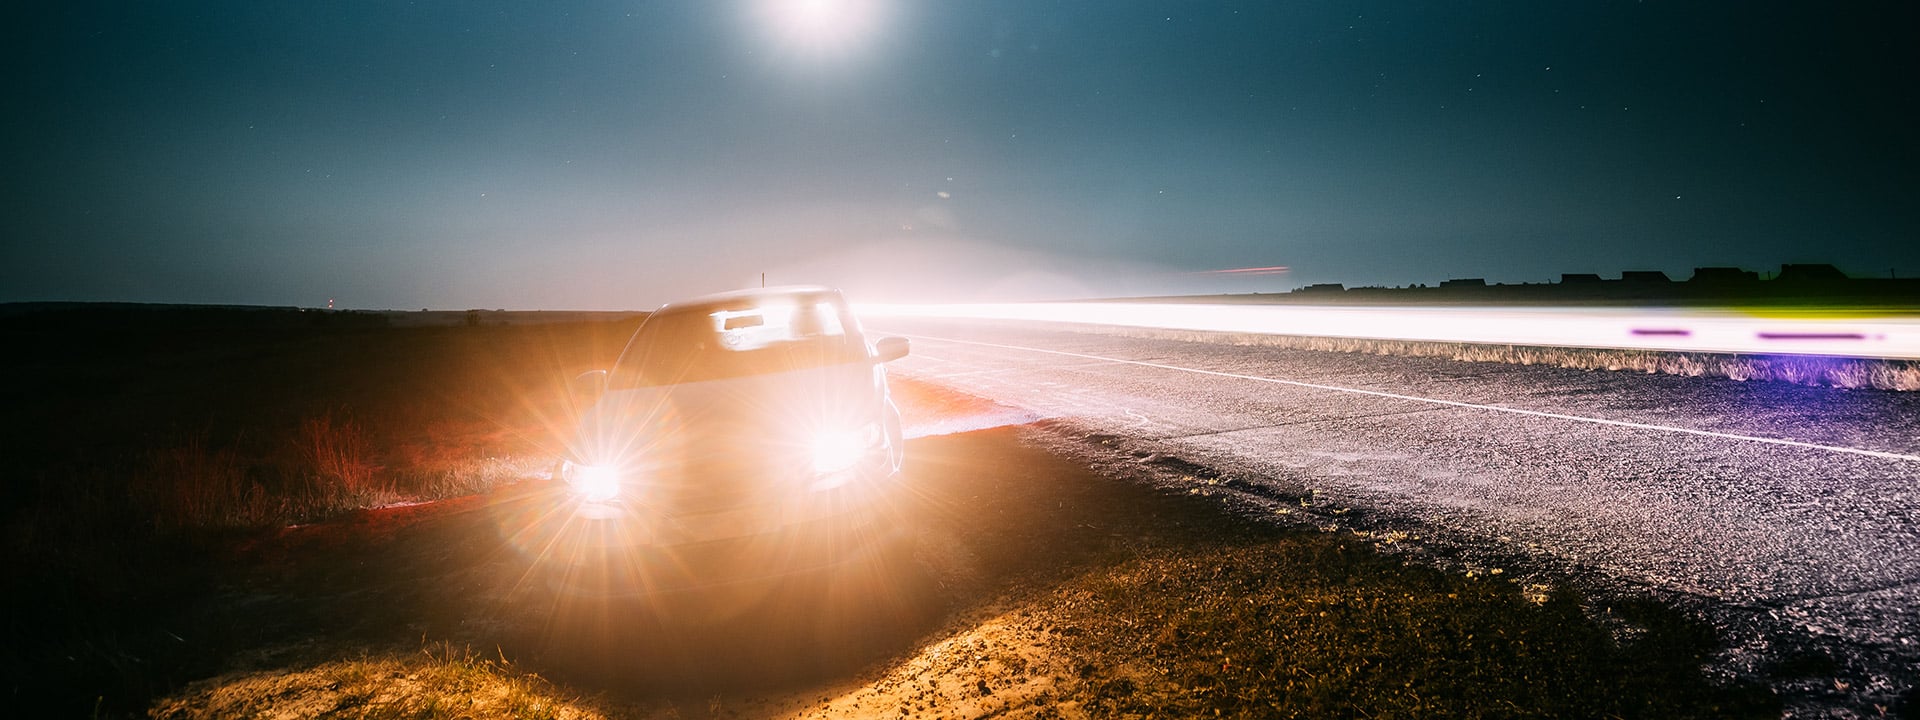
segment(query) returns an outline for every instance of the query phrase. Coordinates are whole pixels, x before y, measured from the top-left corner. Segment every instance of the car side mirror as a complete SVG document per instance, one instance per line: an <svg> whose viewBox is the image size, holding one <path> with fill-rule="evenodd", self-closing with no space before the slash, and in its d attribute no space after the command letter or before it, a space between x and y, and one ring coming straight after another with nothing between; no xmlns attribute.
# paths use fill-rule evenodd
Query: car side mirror
<svg viewBox="0 0 1920 720"><path fill-rule="evenodd" d="M910 344L907 338L892 336L880 338L875 344L874 362L884 363L899 359L909 354Z"/></svg>
<svg viewBox="0 0 1920 720"><path fill-rule="evenodd" d="M608 378L608 372L604 370L593 370L581 374L573 379L569 384L569 388L581 405L589 404L595 401L605 392Z"/></svg>

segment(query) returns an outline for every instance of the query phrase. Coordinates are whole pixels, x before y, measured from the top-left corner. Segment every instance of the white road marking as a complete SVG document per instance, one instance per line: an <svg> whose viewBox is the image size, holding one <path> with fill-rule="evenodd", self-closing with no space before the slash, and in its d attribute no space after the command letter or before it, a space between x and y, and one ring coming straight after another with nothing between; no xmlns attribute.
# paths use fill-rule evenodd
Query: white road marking
<svg viewBox="0 0 1920 720"><path fill-rule="evenodd" d="M1038 348L929 336L907 335L917 339L1031 352L1243 380L1449 406L1626 428L1666 432L1824 451L1911 462L1920 462L1920 456L1782 439L1607 419L1456 401L1226 372Z"/></svg>

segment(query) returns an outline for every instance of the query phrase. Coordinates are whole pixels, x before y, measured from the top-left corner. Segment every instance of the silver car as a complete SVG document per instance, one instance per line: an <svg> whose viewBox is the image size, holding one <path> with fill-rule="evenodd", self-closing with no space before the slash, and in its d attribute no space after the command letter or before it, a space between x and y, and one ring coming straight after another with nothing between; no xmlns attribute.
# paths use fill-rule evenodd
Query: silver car
<svg viewBox="0 0 1920 720"><path fill-rule="evenodd" d="M903 441L900 415L889 394L884 363L907 355L909 342L896 336L869 341L838 290L821 287L792 287L726 293L663 306L644 321L611 370L583 374L574 384L589 402L559 473L570 493L564 527L548 556L560 587L600 594L647 594L710 587L834 566L862 557L885 558L902 546L902 529L896 520Z"/></svg>

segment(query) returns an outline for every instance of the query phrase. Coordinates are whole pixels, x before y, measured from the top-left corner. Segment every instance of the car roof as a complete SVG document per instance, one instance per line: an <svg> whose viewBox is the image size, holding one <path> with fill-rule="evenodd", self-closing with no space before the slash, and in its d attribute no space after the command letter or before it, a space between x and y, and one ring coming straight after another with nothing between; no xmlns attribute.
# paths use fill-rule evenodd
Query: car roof
<svg viewBox="0 0 1920 720"><path fill-rule="evenodd" d="M654 314L707 311L725 309L738 309L776 300L796 300L804 298L815 301L826 300L844 302L841 291L835 288L817 285L792 285L766 288L755 288L710 294L666 304L655 310Z"/></svg>

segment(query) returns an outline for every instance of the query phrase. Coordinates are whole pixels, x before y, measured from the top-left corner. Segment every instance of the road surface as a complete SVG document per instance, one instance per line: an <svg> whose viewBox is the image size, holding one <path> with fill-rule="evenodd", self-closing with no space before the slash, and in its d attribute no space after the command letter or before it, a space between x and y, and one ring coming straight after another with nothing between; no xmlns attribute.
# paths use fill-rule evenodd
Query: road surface
<svg viewBox="0 0 1920 720"><path fill-rule="evenodd" d="M1763 671L1792 647L1828 652L1872 696L1898 695L1913 686L1920 648L1920 393L1855 391L1714 379L1252 347L1076 332L1039 324L887 318L871 329L912 337L913 354L889 367L899 376L943 385L1017 409L1016 416L1058 419L1105 446L1086 450L1146 458L1172 484L1228 477L1226 501L1353 529L1400 528L1482 565L1519 562L1618 590L1650 593L1702 609L1733 643L1724 662L1737 671Z"/></svg>

